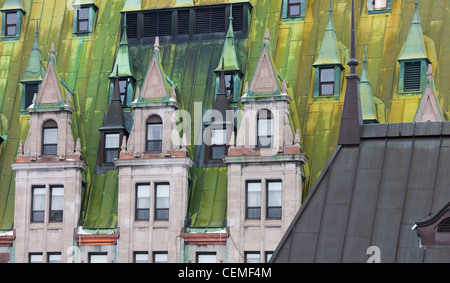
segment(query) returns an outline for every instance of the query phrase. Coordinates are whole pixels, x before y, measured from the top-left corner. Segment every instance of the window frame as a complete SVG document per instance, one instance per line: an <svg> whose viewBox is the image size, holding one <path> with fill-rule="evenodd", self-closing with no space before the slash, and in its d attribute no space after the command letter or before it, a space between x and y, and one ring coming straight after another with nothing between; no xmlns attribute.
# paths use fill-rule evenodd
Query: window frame
<svg viewBox="0 0 450 283"><path fill-rule="evenodd" d="M291 3L292 0L286 0L287 2L287 17L292 18L294 18L301 17L302 13L302 5L301 0L296 0L299 2L297 3ZM294 7L298 7L299 9L299 13L297 14L291 14L291 8Z"/></svg>
<svg viewBox="0 0 450 283"><path fill-rule="evenodd" d="M152 115L147 119L146 124L146 142L145 149L147 153L158 153L162 152L163 148L162 143L163 145L164 131L164 126L162 118L158 115ZM149 140L149 125L160 125L161 129L161 139L157 139ZM155 150L150 150L150 146L149 148L150 143L157 144L158 148Z"/></svg>
<svg viewBox="0 0 450 283"><path fill-rule="evenodd" d="M18 16L18 11L6 11L8 12L4 12L5 22L5 36L8 37L14 37L18 35L18 21L19 23ZM8 21L8 16L14 14L15 18L15 23L13 24L9 24ZM14 34L9 34L9 27L14 27Z"/></svg>
<svg viewBox="0 0 450 283"><path fill-rule="evenodd" d="M245 251L244 253L244 257L245 263L253 264L260 263L262 262L261 253L262 252L256 251ZM259 261L257 262L249 262L248 258L249 254L250 256L253 255L257 255L259 257Z"/></svg>
<svg viewBox="0 0 450 283"><path fill-rule="evenodd" d="M89 263L93 263L92 261L92 257L95 256L104 256L105 258L105 263L109 262L108 261L108 253L106 252L89 252L88 255L88 261Z"/></svg>
<svg viewBox="0 0 450 283"><path fill-rule="evenodd" d="M134 252L133 253L133 263L148 263L149 261L149 256L147 251L136 251ZM146 255L148 260L144 261L139 260L138 262L137 257L139 255Z"/></svg>
<svg viewBox="0 0 450 283"><path fill-rule="evenodd" d="M152 255L152 262L155 263L168 263L168 252L166 251L154 251ZM166 261L162 262L156 261L156 257L159 255L165 255L166 257Z"/></svg>
<svg viewBox="0 0 450 283"><path fill-rule="evenodd" d="M199 262L200 257L203 256L215 256L215 263L217 263L217 252L213 251L209 252L196 252L196 263L202 263L204 262Z"/></svg>
<svg viewBox="0 0 450 283"><path fill-rule="evenodd" d="M300 3L292 3L291 4L289 0L284 0L282 4L282 15L283 21L303 21L305 18L305 14L306 10L307 0L300 0ZM293 6L299 6L300 8L300 13L297 15L291 15L290 10L289 8Z"/></svg>
<svg viewBox="0 0 450 283"><path fill-rule="evenodd" d="M135 221L148 221L150 220L151 198L151 184L149 183L137 183L135 189ZM142 187L148 187L148 208L141 208L137 205L139 205L139 189ZM142 212L146 212L143 217L141 213Z"/></svg>
<svg viewBox="0 0 450 283"><path fill-rule="evenodd" d="M274 128L275 124L273 112L268 109L262 109L258 111L257 116L257 148L269 148L273 147L274 143ZM271 121L271 125L270 132L271 130L271 135L261 135L261 127L260 129L261 124L259 123L262 121L267 121L266 124L266 130L267 132L268 125L268 121ZM271 142L267 143L269 144L263 144L261 139L264 138ZM261 118L261 114L264 112L262 111L266 111L266 116Z"/></svg>
<svg viewBox="0 0 450 283"><path fill-rule="evenodd" d="M386 0L386 8L379 9L375 9L375 1L377 0L367 0L367 7L368 13L369 15L380 14L391 13L392 11L392 0Z"/></svg>
<svg viewBox="0 0 450 283"><path fill-rule="evenodd" d="M87 33L89 32L90 18L90 7L83 6L77 9L77 33ZM81 18L81 14L82 9L83 11L87 11L87 17L85 18ZM82 29L81 27L81 23L86 23L86 29Z"/></svg>
<svg viewBox="0 0 450 283"><path fill-rule="evenodd" d="M170 183L155 183L155 187L154 194L155 195L154 200L154 220L157 221L168 221L170 218ZM167 186L169 195L167 198L168 198L168 207L166 208L167 207L160 208L158 205L158 190L160 186ZM160 212L164 212L163 215L160 215Z"/></svg>
<svg viewBox="0 0 450 283"><path fill-rule="evenodd" d="M64 186L60 185L53 185L51 186L50 187L50 197L49 216L49 222L54 223L58 223L63 222L64 216ZM54 196L54 189L60 189L62 188L63 189L62 202L62 209L60 210L53 210Z"/></svg>
<svg viewBox="0 0 450 283"><path fill-rule="evenodd" d="M215 128L211 129L211 136L210 155L210 160L214 160L214 161L223 159L221 158L227 154L227 131L226 127L223 128ZM222 144L214 143L216 139L213 139L213 135L214 135L216 131L222 131L222 135L224 140ZM219 149L223 151L223 155L219 156L215 156L215 150L216 150Z"/></svg>
<svg viewBox="0 0 450 283"><path fill-rule="evenodd" d="M23 82L23 87L22 89L23 93L22 97L21 110L26 112L28 108L33 104L34 94L37 94L39 91L41 83L41 81L35 81L33 82L29 81L31 82Z"/></svg>
<svg viewBox="0 0 450 283"><path fill-rule="evenodd" d="M322 97L327 97L334 96L335 94L336 81L335 72L335 67L323 67L319 68L319 96ZM332 82L331 80L328 81L322 80L322 75L324 71L330 71L332 70L333 72L333 78ZM325 95L323 92L323 86L329 86L327 85L331 85L333 89L331 94L326 93Z"/></svg>
<svg viewBox="0 0 450 283"><path fill-rule="evenodd" d="M250 220L258 220L262 219L262 181L260 180L247 180L245 184L245 219ZM259 206L249 206L249 184L259 184ZM258 216L250 216L249 210L252 209L259 210L258 214L260 215Z"/></svg>
<svg viewBox="0 0 450 283"><path fill-rule="evenodd" d="M28 255L28 262L31 263L44 263L44 256L43 252L30 252ZM41 257L41 261L37 262L33 262L32 259L33 256L39 256Z"/></svg>
<svg viewBox="0 0 450 283"><path fill-rule="evenodd" d="M58 137L59 131L57 122L54 120L50 119L50 120L45 121L42 126L42 155L45 156L56 156L58 153ZM57 138L56 143L45 143L45 138L47 131L51 130L55 130L56 128L56 136ZM53 155L53 150L49 154L47 150L50 148L51 150L54 146L55 147L56 151Z"/></svg>
<svg viewBox="0 0 450 283"><path fill-rule="evenodd" d="M104 135L104 149L103 160L103 164L114 164L114 158L110 162L108 159L108 153L116 153L117 157L115 158L119 158L120 157L121 145L121 140L122 136L121 132L105 132ZM108 136L114 136L118 136L118 147L107 147L107 144Z"/></svg>
<svg viewBox="0 0 450 283"><path fill-rule="evenodd" d="M30 211L31 213L30 218L30 222L33 223L45 223L45 218L46 198L47 194L46 190L46 186L40 185L36 185L31 187L31 207ZM35 191L39 189L44 191L43 197L44 201L43 202L43 206L42 210L39 210L35 209L36 198ZM39 215L39 217L36 216Z"/></svg>
<svg viewBox="0 0 450 283"><path fill-rule="evenodd" d="M47 263L62 263L62 253L60 252L48 252L47 255ZM59 260L57 261L52 261L51 258L53 256L59 256Z"/></svg>
<svg viewBox="0 0 450 283"><path fill-rule="evenodd" d="M283 209L283 184L282 180L267 180L266 183L266 219L282 219L283 215L282 211ZM280 192L280 206L271 206L269 205L270 199L270 193L269 195L270 189L270 184L272 183L279 183L281 187ZM271 213L268 212L272 209L279 209L281 215L277 216L271 216Z"/></svg>

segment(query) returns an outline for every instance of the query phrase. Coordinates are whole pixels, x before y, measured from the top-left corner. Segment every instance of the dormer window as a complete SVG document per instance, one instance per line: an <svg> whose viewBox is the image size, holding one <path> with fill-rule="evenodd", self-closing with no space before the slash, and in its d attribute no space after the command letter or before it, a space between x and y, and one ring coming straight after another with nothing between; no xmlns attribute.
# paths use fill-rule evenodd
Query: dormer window
<svg viewBox="0 0 450 283"><path fill-rule="evenodd" d="M114 163L114 159L116 159L119 157L120 149L120 133L108 133L106 134L105 135L105 144L104 146L105 150L104 159L104 163Z"/></svg>
<svg viewBox="0 0 450 283"><path fill-rule="evenodd" d="M405 62L404 65L404 90L405 92L416 91L421 91L421 62L419 61L415 61L413 62Z"/></svg>
<svg viewBox="0 0 450 283"><path fill-rule="evenodd" d="M392 8L392 0L368 0L367 5L369 15L370 14L390 13Z"/></svg>
<svg viewBox="0 0 450 283"><path fill-rule="evenodd" d="M291 19L296 20L300 19L300 20L304 19L305 15L306 5L307 0L284 0L283 3L283 9L282 13L284 21L285 20L289 20Z"/></svg>
<svg viewBox="0 0 450 283"><path fill-rule="evenodd" d="M3 15L2 20L2 40L16 40L20 38L22 23L24 12L24 11L20 9L18 10L6 10L2 11Z"/></svg>
<svg viewBox="0 0 450 283"><path fill-rule="evenodd" d="M28 83L23 83L24 85L24 95L23 97L24 101L23 110L25 110L33 103L34 95L38 93L40 84L40 82L26 82Z"/></svg>
<svg viewBox="0 0 450 283"><path fill-rule="evenodd" d="M120 79L119 81L120 97L122 105L126 105L127 103L127 87L128 83L127 79Z"/></svg>
<svg viewBox="0 0 450 283"><path fill-rule="evenodd" d="M58 132L58 128L57 123L53 120L48 120L50 121L46 121L43 125L43 133L42 154L44 155L57 155Z"/></svg>
<svg viewBox="0 0 450 283"><path fill-rule="evenodd" d="M97 7L91 4L87 5L74 6L74 16L73 29L73 33L77 35L91 35L94 29L96 14Z"/></svg>
<svg viewBox="0 0 450 283"><path fill-rule="evenodd" d="M17 12L8 12L4 14L6 14L5 29L5 36L16 36L17 34Z"/></svg>
<svg viewBox="0 0 450 283"><path fill-rule="evenodd" d="M211 159L214 160L218 160L222 159L222 157L226 155L226 139L227 135L226 133L226 129L212 129L211 134Z"/></svg>
<svg viewBox="0 0 450 283"><path fill-rule="evenodd" d="M330 96L334 95L335 85L335 69L333 68L320 68L319 88L320 96Z"/></svg>
<svg viewBox="0 0 450 283"><path fill-rule="evenodd" d="M84 33L89 31L89 14L90 8L86 7L85 7L78 9L77 18L77 32L80 33Z"/></svg>

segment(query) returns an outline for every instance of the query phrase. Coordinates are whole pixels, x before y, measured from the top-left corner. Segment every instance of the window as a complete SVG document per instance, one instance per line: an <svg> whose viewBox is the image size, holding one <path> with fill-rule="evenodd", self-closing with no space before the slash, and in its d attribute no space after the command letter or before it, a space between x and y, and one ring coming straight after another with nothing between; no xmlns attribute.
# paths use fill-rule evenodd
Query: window
<svg viewBox="0 0 450 283"><path fill-rule="evenodd" d="M320 73L319 86L320 96L330 96L334 95L335 74L335 69L333 68L322 68L320 69Z"/></svg>
<svg viewBox="0 0 450 283"><path fill-rule="evenodd" d="M136 188L136 206L135 219L138 220L149 220L150 204L150 184L138 184Z"/></svg>
<svg viewBox="0 0 450 283"><path fill-rule="evenodd" d="M228 98L229 97L233 97L234 89L234 74L229 74L225 75L226 90Z"/></svg>
<svg viewBox="0 0 450 283"><path fill-rule="evenodd" d="M170 185L168 184L156 184L156 191L155 216L155 220L169 220L169 212L170 190Z"/></svg>
<svg viewBox="0 0 450 283"><path fill-rule="evenodd" d="M271 111L267 110L262 110L258 112L257 125L257 146L261 148L267 148L272 146L273 140L273 121Z"/></svg>
<svg viewBox="0 0 450 283"><path fill-rule="evenodd" d="M55 187L51 187L51 191L50 210L50 222L62 222L63 220L63 215L64 193L64 187L60 186L53 186Z"/></svg>
<svg viewBox="0 0 450 283"><path fill-rule="evenodd" d="M197 258L196 261L198 263L216 263L216 252L197 252L196 257Z"/></svg>
<svg viewBox="0 0 450 283"><path fill-rule="evenodd" d="M260 252L245 252L245 262L248 263L260 263L261 261L261 257Z"/></svg>
<svg viewBox="0 0 450 283"><path fill-rule="evenodd" d="M261 217L261 182L259 181L251 181L246 183L246 218L249 219L260 219Z"/></svg>
<svg viewBox="0 0 450 283"><path fill-rule="evenodd" d="M288 0L287 2L288 7L287 12L288 10L288 17L297 17L301 16L301 0Z"/></svg>
<svg viewBox="0 0 450 283"><path fill-rule="evenodd" d="M107 263L107 253L89 253L88 256L89 263Z"/></svg>
<svg viewBox="0 0 450 283"><path fill-rule="evenodd" d="M265 254L265 262L268 263L269 263L270 260L273 254L273 251L266 251Z"/></svg>
<svg viewBox="0 0 450 283"><path fill-rule="evenodd" d="M77 32L81 33L85 32L89 32L89 26L90 12L90 8L88 7L82 7L78 9L77 18Z"/></svg>
<svg viewBox="0 0 450 283"><path fill-rule="evenodd" d="M43 125L43 137L42 154L45 155L57 155L58 130L58 128L57 123L53 120L48 120L50 121L46 121Z"/></svg>
<svg viewBox="0 0 450 283"><path fill-rule="evenodd" d="M127 94L128 80L126 79L120 79L119 82L119 87L120 97L122 105L126 105L127 103Z"/></svg>
<svg viewBox="0 0 450 283"><path fill-rule="evenodd" d="M33 103L34 95L39 92L39 87L40 83L28 83L24 84L25 95L23 96L25 102L23 110L25 110Z"/></svg>
<svg viewBox="0 0 450 283"><path fill-rule="evenodd" d="M136 13L127 13L126 15L127 33L129 39L136 38L137 38L138 22L138 14Z"/></svg>
<svg viewBox="0 0 450 283"><path fill-rule="evenodd" d="M162 137L163 133L162 121L160 117L158 116L151 116L147 121L147 138L146 151L149 152L161 152L162 150Z"/></svg>
<svg viewBox="0 0 450 283"><path fill-rule="evenodd" d="M18 21L17 12L9 12L5 13L6 17L5 24L5 36L16 36L17 34L17 25Z"/></svg>
<svg viewBox="0 0 450 283"><path fill-rule="evenodd" d="M104 163L114 163L114 159L115 159L119 158L120 148L120 133L112 133L108 134L105 134L105 146Z"/></svg>
<svg viewBox="0 0 450 283"><path fill-rule="evenodd" d="M211 134L211 159L214 160L220 160L223 158L222 157L226 155L226 142L227 134L226 129L212 129Z"/></svg>
<svg viewBox="0 0 450 283"><path fill-rule="evenodd" d="M267 184L267 213L266 218L271 219L281 219L282 217L282 182L280 181L268 181Z"/></svg>
<svg viewBox="0 0 450 283"><path fill-rule="evenodd" d="M48 258L47 262L50 263L61 263L61 253L49 253L47 254Z"/></svg>
<svg viewBox="0 0 450 283"><path fill-rule="evenodd" d="M215 8L201 9L196 9L195 12L196 21L195 22L195 34L200 34L222 32L226 32L226 20L225 11L226 11L225 7L219 7Z"/></svg>
<svg viewBox="0 0 450 283"><path fill-rule="evenodd" d="M29 256L29 263L43 263L43 253L30 253Z"/></svg>
<svg viewBox="0 0 450 283"><path fill-rule="evenodd" d="M375 10L377 10L386 9L387 7L387 0L372 0L373 6Z"/></svg>
<svg viewBox="0 0 450 283"><path fill-rule="evenodd" d="M367 6L369 15L370 14L374 14L387 13L391 12L392 6L392 0L367 0Z"/></svg>
<svg viewBox="0 0 450 283"><path fill-rule="evenodd" d="M166 252L154 252L153 255L153 263L168 263L168 253Z"/></svg>
<svg viewBox="0 0 450 283"><path fill-rule="evenodd" d="M180 10L178 11L177 26L177 35L189 35L190 33L190 10Z"/></svg>
<svg viewBox="0 0 450 283"><path fill-rule="evenodd" d="M44 221L45 212L45 208L46 188L43 186L37 186L32 188L32 207L31 218L31 222L38 223L43 223Z"/></svg>
<svg viewBox="0 0 450 283"><path fill-rule="evenodd" d="M149 263L148 252L134 252L134 263Z"/></svg>
<svg viewBox="0 0 450 283"><path fill-rule="evenodd" d="M143 13L143 37L170 36L172 35L172 12L153 12L149 13Z"/></svg>
<svg viewBox="0 0 450 283"><path fill-rule="evenodd" d="M421 67L422 63L419 61L415 61L413 62L405 62L404 65L404 90L405 92L416 91L420 91L421 89Z"/></svg>

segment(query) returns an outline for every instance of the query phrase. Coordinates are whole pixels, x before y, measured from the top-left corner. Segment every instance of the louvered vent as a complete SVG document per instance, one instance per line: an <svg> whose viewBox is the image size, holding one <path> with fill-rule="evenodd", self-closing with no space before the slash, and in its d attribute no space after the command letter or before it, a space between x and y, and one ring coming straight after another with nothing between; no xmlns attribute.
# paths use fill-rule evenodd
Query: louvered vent
<svg viewBox="0 0 450 283"><path fill-rule="evenodd" d="M243 30L244 22L244 6L240 5L241 6L233 6L232 10L233 22L233 27L234 31L241 31Z"/></svg>
<svg viewBox="0 0 450 283"><path fill-rule="evenodd" d="M138 18L136 13L127 14L127 17L126 19L127 23L127 34L128 38L137 38L137 18Z"/></svg>
<svg viewBox="0 0 450 283"><path fill-rule="evenodd" d="M404 91L420 91L421 89L421 62L406 62L404 65L405 69L404 74Z"/></svg>
<svg viewBox="0 0 450 283"><path fill-rule="evenodd" d="M225 7L220 7L222 8L200 9L196 10L196 17L195 34L213 33L220 32L225 32Z"/></svg>
<svg viewBox="0 0 450 283"><path fill-rule="evenodd" d="M188 35L190 32L190 28L189 30L190 24L190 11L188 10L182 10L178 11L178 29L177 34L180 35Z"/></svg>
<svg viewBox="0 0 450 283"><path fill-rule="evenodd" d="M172 12L161 12L157 13L143 13L143 37L169 36L172 34Z"/></svg>
<svg viewBox="0 0 450 283"><path fill-rule="evenodd" d="M30 84L26 84L25 87L25 109L26 109L32 104L34 96L34 94L38 93L39 87L39 83L32 83Z"/></svg>
<svg viewBox="0 0 450 283"><path fill-rule="evenodd" d="M438 232L443 233L450 233L450 218L445 218L447 219L443 220L441 224L439 225Z"/></svg>

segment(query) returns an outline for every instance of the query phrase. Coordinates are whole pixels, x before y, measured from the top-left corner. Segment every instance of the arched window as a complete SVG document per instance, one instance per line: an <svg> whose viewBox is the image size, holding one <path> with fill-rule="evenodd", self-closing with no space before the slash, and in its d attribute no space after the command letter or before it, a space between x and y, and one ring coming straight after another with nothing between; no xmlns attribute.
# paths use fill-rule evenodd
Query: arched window
<svg viewBox="0 0 450 283"><path fill-rule="evenodd" d="M58 130L58 126L56 122L53 120L48 120L43 124L43 128L42 149L42 154L45 155L57 155Z"/></svg>
<svg viewBox="0 0 450 283"><path fill-rule="evenodd" d="M163 127L161 118L155 115L150 117L147 121L147 126L146 151L149 152L161 152L162 150Z"/></svg>
<svg viewBox="0 0 450 283"><path fill-rule="evenodd" d="M261 110L258 112L257 123L257 146L261 148L265 148L272 147L273 141L273 126L274 126L272 114L270 110Z"/></svg>

